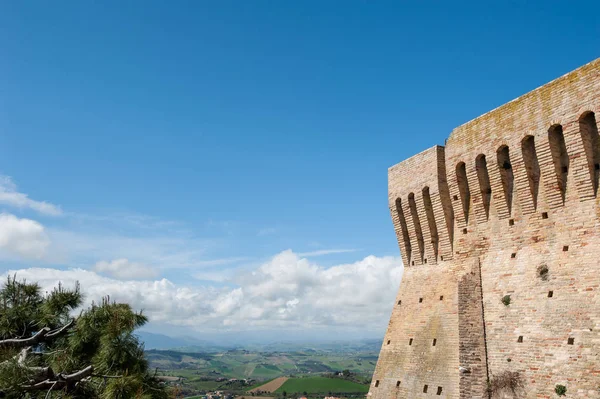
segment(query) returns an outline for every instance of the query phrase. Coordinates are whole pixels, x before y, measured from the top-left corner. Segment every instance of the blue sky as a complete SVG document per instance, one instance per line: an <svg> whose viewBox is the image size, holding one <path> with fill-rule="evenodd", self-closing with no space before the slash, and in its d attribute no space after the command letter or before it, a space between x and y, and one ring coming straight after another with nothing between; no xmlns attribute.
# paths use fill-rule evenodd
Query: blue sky
<svg viewBox="0 0 600 399"><path fill-rule="evenodd" d="M118 281L122 289L135 280L166 281L177 290L222 290L230 300L238 288L243 291L231 309L248 299L245 273L263 272L278 259L283 270L307 270L316 267L321 278L337 266L347 271L372 258L364 275L358 273L350 291L359 290L379 266L396 279L372 303L382 309L373 321L375 332L383 332L401 271L398 249L387 209L387 167L435 144L442 144L452 128L600 56L600 5L596 2L459 2L255 1L179 2L26 2L0 2L0 176L0 211L4 216L4 239L0 233L0 270L45 270L54 279L83 279L77 273L93 273L93 278ZM320 312L311 302L296 320L325 329L348 325L332 319L307 322L311 311ZM226 316L210 321L201 317L196 324L226 327ZM286 303L306 300L300 292L281 294ZM200 329L158 316L153 323ZM255 328L299 328L279 321ZM218 313L212 308L190 310L197 316ZM282 304L274 304L272 312L281 312ZM52 269L71 274L51 275Z"/></svg>

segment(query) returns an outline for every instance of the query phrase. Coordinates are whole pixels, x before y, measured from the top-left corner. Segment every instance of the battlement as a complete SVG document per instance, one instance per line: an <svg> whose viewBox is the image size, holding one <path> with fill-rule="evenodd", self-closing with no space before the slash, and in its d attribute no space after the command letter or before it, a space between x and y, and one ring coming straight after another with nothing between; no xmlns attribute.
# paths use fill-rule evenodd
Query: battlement
<svg viewBox="0 0 600 399"><path fill-rule="evenodd" d="M420 153L394 166L389 169L389 205L405 267L453 259L454 240L494 218L509 219L538 212L546 213L566 204L567 196L577 196L580 201L594 200L598 191L600 162L600 142L596 117L600 110L600 58L539 88L454 129L446 143L446 147L436 146Z"/></svg>
<svg viewBox="0 0 600 399"><path fill-rule="evenodd" d="M508 398L531 399L554 397L555 384L566 385L569 397L591 398L598 397L600 322L600 145L598 121L600 113L600 63L598 59L543 86L454 129L444 146L434 146L390 168L388 172L388 192L389 208L405 267L402 282L394 304L369 393L372 399L409 399L431 397L461 399ZM521 381L523 385L501 388L507 377Z"/></svg>

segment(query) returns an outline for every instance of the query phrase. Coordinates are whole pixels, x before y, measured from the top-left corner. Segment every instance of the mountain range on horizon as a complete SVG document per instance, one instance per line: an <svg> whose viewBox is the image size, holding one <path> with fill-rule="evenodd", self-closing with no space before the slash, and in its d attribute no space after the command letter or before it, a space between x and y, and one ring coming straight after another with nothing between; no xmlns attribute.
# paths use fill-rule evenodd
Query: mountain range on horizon
<svg viewBox="0 0 600 399"><path fill-rule="evenodd" d="M243 350L271 352L286 351L304 351L308 350L346 352L367 351L379 351L382 340L373 338L339 339L303 339L298 336L282 337L267 339L251 333L241 336L237 333L223 333L218 335L206 334L200 338L189 336L171 336L142 330L135 333L144 344L146 350L175 350L195 352L219 352L238 349Z"/></svg>

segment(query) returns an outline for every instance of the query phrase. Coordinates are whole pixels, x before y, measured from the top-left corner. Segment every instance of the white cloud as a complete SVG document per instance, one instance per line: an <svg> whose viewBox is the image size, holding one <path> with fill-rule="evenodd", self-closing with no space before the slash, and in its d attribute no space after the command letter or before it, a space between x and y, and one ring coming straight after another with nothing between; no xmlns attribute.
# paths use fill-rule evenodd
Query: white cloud
<svg viewBox="0 0 600 399"><path fill-rule="evenodd" d="M18 218L12 214L0 213L0 253L4 253L10 255L15 255L25 258L34 258L41 259L46 253L47 249L50 244L50 241L45 231L44 226L33 220L22 218Z"/></svg>
<svg viewBox="0 0 600 399"><path fill-rule="evenodd" d="M98 272L106 274L119 279L149 279L157 277L157 271L153 268L140 263L132 262L125 258L117 259L110 262L106 261L97 262L93 269Z"/></svg>
<svg viewBox="0 0 600 399"><path fill-rule="evenodd" d="M17 187L9 176L0 175L0 202L10 206L23 209L24 208L28 208L43 214L54 216L62 215L62 210L57 206L44 201L37 201L29 198L27 194L18 192Z"/></svg>
<svg viewBox="0 0 600 399"><path fill-rule="evenodd" d="M288 250L278 254L266 263L248 273L237 276L238 287L220 287L204 286L192 287L178 286L165 279L154 281L122 281L101 276L91 271L76 269L66 271L51 269L35 269L11 270L6 274L14 274L29 281L38 281L43 289L49 289L60 281L68 285L79 281L88 302L109 294L112 300L129 302L137 309L143 309L152 321L202 330L227 329L232 331L274 328L295 329L339 327L380 331L385 327L402 274L400 258L369 256L357 262L324 268Z"/></svg>

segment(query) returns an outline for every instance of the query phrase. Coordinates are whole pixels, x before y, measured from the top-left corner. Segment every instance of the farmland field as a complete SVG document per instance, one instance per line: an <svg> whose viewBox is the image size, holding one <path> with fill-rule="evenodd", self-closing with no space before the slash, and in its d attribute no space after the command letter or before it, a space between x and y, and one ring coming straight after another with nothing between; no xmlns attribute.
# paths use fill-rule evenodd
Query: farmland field
<svg viewBox="0 0 600 399"><path fill-rule="evenodd" d="M368 392L369 386L365 384L362 384L338 378L316 377L306 377L302 378L289 378L275 393L299 393L305 392L310 393L326 393L330 392L335 393L364 393Z"/></svg>
<svg viewBox="0 0 600 399"><path fill-rule="evenodd" d="M285 382L289 379L286 377L279 377L262 385L251 390L248 392L257 392L261 391L264 392L268 392L270 393L275 391L283 385L285 384Z"/></svg>

